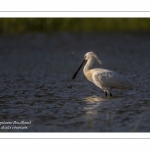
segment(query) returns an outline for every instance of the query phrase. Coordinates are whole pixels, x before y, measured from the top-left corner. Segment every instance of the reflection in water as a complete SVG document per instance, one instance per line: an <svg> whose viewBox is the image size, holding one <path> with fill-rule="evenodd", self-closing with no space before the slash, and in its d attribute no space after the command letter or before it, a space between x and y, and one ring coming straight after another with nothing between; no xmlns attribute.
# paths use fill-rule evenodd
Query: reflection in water
<svg viewBox="0 0 150 150"><path fill-rule="evenodd" d="M88 103L92 103L105 101L105 100L109 98L110 97L102 96L97 96L93 95L95 96L91 96L83 98L84 101Z"/></svg>
<svg viewBox="0 0 150 150"><path fill-rule="evenodd" d="M88 96L90 97L85 97L83 100L85 101L87 105L84 107L84 111L85 111L87 115L86 114L86 119L90 120L95 117L93 116L96 115L97 115L97 107L99 107L102 102L107 100L108 98L109 97L99 96Z"/></svg>
<svg viewBox="0 0 150 150"><path fill-rule="evenodd" d="M97 96L93 95L95 96L91 96L83 98L84 101L89 103L93 103L98 102L100 103L105 101L115 99L120 97L116 96L112 96L110 97L102 96Z"/></svg>
<svg viewBox="0 0 150 150"><path fill-rule="evenodd" d="M110 97L102 96L97 96L93 95L95 96L91 96L83 98L83 99L86 103L86 107L85 105L84 110L86 112L85 119L88 123L89 126L88 126L92 131L92 129L97 127L97 126L103 122L107 123L104 125L106 126L106 124L110 125L112 125L114 116L114 113L109 110L105 110L105 106L109 105L108 104L107 102L108 102L114 99L114 100L120 97L114 96ZM97 124L97 120L99 120L98 122ZM97 130L99 130L98 128ZM111 132L111 129L110 130Z"/></svg>
<svg viewBox="0 0 150 150"><path fill-rule="evenodd" d="M87 120L93 120L96 116L98 112L97 110L99 110L96 108L100 107L100 104L105 101L109 99L108 97L102 96L88 96L90 97L86 97L83 99L86 103L87 104L84 108L84 110L86 113L87 114L86 117Z"/></svg>

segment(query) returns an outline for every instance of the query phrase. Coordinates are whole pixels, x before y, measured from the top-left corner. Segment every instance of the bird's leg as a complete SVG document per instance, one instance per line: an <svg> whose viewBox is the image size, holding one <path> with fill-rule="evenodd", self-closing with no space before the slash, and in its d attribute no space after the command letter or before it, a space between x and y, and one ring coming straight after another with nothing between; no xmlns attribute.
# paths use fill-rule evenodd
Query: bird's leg
<svg viewBox="0 0 150 150"><path fill-rule="evenodd" d="M105 90L105 95L107 98L107 92Z"/></svg>
<svg viewBox="0 0 150 150"><path fill-rule="evenodd" d="M112 96L112 93L110 93L110 96Z"/></svg>

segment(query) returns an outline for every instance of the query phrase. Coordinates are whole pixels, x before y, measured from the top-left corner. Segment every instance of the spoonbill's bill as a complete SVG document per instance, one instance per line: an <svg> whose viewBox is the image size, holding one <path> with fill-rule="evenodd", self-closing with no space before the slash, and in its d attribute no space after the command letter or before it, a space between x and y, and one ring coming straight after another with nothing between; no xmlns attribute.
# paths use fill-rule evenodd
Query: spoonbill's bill
<svg viewBox="0 0 150 150"><path fill-rule="evenodd" d="M78 69L73 76L72 79L74 79L79 71L83 65L85 65L83 70L84 74L89 81L95 84L95 85L103 90L106 96L108 95L112 96L111 90L114 88L119 89L132 89L134 87L134 83L130 80L117 73L116 72L105 69L99 68L97 68L91 69L96 59L98 63L102 64L98 57L95 53L91 51L92 52L87 52L84 57L84 59L82 63Z"/></svg>

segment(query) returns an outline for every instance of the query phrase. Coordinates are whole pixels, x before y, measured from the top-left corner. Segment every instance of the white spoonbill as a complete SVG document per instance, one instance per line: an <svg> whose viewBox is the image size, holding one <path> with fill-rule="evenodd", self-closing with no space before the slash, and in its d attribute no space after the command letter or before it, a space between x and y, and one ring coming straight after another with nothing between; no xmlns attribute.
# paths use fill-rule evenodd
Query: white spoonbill
<svg viewBox="0 0 150 150"><path fill-rule="evenodd" d="M84 57L84 59L82 63L78 69L73 76L72 79L74 79L79 71L83 65L85 65L83 70L84 74L88 80L95 84L96 86L100 88L104 91L106 96L109 94L111 97L112 95L111 91L113 88L120 89L132 89L134 87L134 83L130 80L113 71L107 70L108 69L97 68L91 69L96 59L98 63L102 64L98 57L95 53L91 51L92 52L87 52Z"/></svg>

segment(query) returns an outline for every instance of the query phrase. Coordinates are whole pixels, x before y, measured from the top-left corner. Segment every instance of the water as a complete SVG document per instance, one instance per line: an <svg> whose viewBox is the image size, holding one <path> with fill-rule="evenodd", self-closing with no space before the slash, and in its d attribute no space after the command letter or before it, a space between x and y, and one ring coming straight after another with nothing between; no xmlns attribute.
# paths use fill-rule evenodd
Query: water
<svg viewBox="0 0 150 150"><path fill-rule="evenodd" d="M150 93L149 89L150 85L150 72L149 68L150 64L149 57L150 59L150 34L136 34L114 33L109 34L101 33L57 33L49 35L39 34L29 34L17 36L1 36L0 39L0 108L0 131L3 132L149 132L150 130ZM82 71L80 71L76 79L72 80L72 76L82 61L84 54L89 51L94 51L103 63L102 67L118 72L136 83L136 89L131 91L127 90L123 91L119 90L112 90L113 97L105 97L103 91L88 81L84 76ZM11 124L6 123L11 121Z"/></svg>

